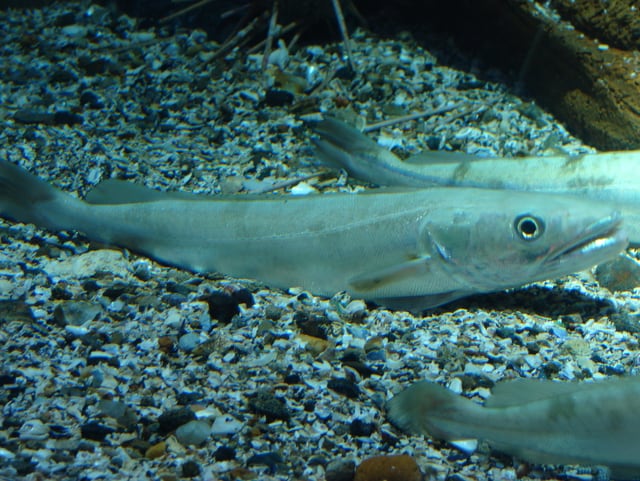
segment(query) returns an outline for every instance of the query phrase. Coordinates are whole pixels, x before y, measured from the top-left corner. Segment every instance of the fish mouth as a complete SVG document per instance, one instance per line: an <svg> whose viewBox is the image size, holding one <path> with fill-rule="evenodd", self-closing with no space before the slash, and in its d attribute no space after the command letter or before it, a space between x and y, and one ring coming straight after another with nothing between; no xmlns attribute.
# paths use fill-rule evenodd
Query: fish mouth
<svg viewBox="0 0 640 481"><path fill-rule="evenodd" d="M617 254L627 247L629 241L627 234L623 228L623 220L622 215L616 212L610 216L593 223L586 228L578 238L571 242L561 246L557 246L552 251L547 259L550 262L563 262L567 260L582 257L589 263L585 268L609 259Z"/></svg>

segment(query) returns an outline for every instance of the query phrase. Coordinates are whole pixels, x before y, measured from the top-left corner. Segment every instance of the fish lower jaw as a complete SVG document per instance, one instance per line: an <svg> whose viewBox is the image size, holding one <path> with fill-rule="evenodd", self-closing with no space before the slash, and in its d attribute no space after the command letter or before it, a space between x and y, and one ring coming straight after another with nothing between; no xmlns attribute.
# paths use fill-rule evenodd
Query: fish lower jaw
<svg viewBox="0 0 640 481"><path fill-rule="evenodd" d="M564 263L574 261L578 262L581 257L586 265L585 268L613 258L627 247L629 242L627 234L622 225L622 220L618 215L612 219L608 219L607 222L601 221L587 229L585 235L579 240L574 243L568 244L557 250L546 261Z"/></svg>

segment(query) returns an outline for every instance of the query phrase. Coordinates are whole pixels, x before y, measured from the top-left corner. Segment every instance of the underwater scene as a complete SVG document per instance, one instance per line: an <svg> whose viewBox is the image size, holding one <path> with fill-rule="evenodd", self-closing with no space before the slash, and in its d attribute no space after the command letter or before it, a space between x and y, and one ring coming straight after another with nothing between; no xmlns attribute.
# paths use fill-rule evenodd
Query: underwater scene
<svg viewBox="0 0 640 481"><path fill-rule="evenodd" d="M556 0L549 2L502 0L437 2L329 0L79 1L0 1L0 395L0 481L78 480L327 481L640 480L640 263L640 104L640 15L631 1Z"/></svg>

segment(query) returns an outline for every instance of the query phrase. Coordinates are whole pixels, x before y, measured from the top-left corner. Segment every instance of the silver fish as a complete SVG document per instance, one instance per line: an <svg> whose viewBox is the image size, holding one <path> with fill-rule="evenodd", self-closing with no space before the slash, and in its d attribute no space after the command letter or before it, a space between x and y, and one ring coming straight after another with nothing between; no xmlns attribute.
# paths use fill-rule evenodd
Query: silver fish
<svg viewBox="0 0 640 481"><path fill-rule="evenodd" d="M622 479L640 479L640 377L624 377L592 382L559 382L525 379L498 383L484 406L456 394L435 383L418 382L391 399L387 407L389 420L403 430L448 441L468 439L482 439L494 449L534 463L555 464L575 464L608 467L614 477Z"/></svg>
<svg viewBox="0 0 640 481"><path fill-rule="evenodd" d="M582 270L614 257L628 244L619 214L609 206L566 197L481 189L430 189L359 194L334 194L315 196L271 196L219 198L203 196L181 198L118 181L108 182L85 202L55 188L22 169L7 162L0 162L0 216L57 230L78 230L92 239L129 248L166 263L201 272L220 272L231 276L257 279L276 288L300 286L318 295L330 296L344 290L357 297L379 301L382 305L422 310L471 294L505 289Z"/></svg>
<svg viewBox="0 0 640 481"><path fill-rule="evenodd" d="M626 220L626 226L632 244L640 246L640 151L631 151L588 154L576 156L559 156L512 158L480 158L460 153L435 151L418 154L403 161L391 152L385 149L359 131L335 119L328 118L313 127L321 138L314 141L321 158L327 163L344 169L354 177L383 186L430 187L467 187L567 194L615 204Z"/></svg>

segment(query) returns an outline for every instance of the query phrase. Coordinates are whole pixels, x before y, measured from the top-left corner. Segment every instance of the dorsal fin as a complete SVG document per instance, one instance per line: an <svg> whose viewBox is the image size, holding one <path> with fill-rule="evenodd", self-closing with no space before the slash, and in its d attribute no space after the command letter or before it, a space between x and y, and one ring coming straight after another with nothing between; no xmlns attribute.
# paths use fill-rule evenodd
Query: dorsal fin
<svg viewBox="0 0 640 481"><path fill-rule="evenodd" d="M559 382L547 380L535 379L517 379L515 380L500 382L492 389L492 393L484 405L490 408L500 408L520 405L562 395L569 395L584 388L587 383L565 382Z"/></svg>
<svg viewBox="0 0 640 481"><path fill-rule="evenodd" d="M149 202L171 200L205 200L208 196L199 195L185 192L165 192L159 191L134 183L116 179L109 179L100 183L88 193L85 200L91 204L121 204Z"/></svg>

